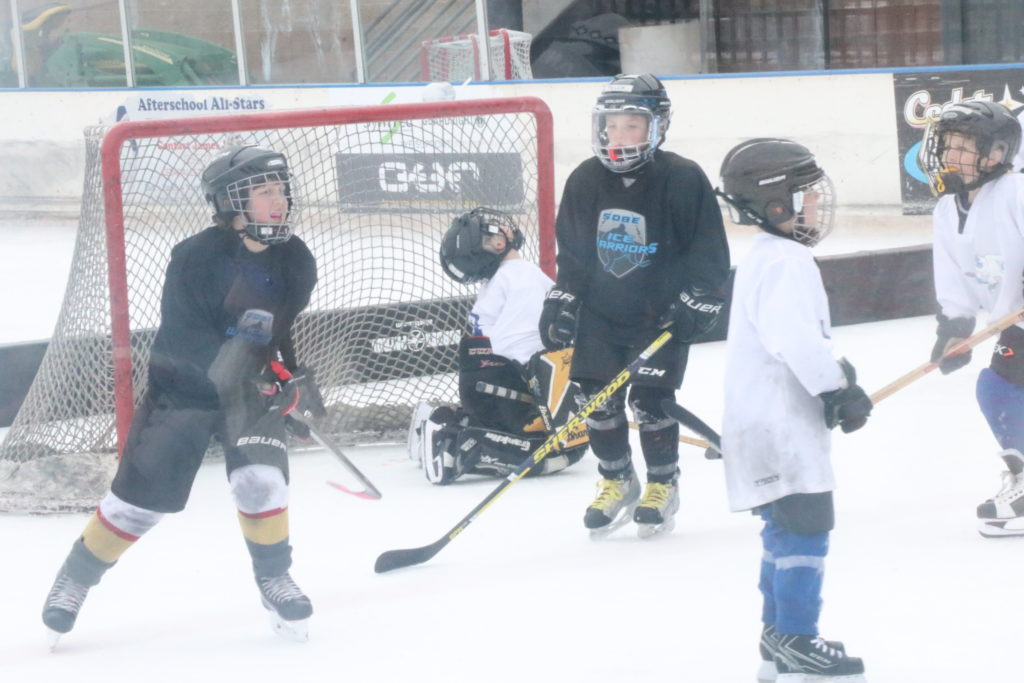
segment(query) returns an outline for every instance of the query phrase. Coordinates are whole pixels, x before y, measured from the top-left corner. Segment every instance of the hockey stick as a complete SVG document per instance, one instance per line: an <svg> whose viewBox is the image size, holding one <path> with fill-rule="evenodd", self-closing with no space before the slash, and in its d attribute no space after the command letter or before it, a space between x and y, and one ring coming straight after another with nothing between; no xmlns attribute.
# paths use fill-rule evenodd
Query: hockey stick
<svg viewBox="0 0 1024 683"><path fill-rule="evenodd" d="M346 470L362 483L365 488L361 491L353 490L335 482L327 481L329 485L339 490L357 497L369 500L377 500L383 496L380 492L355 466L341 451L322 434L307 416L298 410L293 410L287 414L307 427L314 440L339 460Z"/></svg>
<svg viewBox="0 0 1024 683"><path fill-rule="evenodd" d="M558 443L566 438L570 432L580 427L588 416L599 408L639 370L655 352L670 340L672 335L670 331L664 331L608 384L578 410L576 414L545 441L522 465L509 475L445 535L429 545L416 548L385 551L377 558L374 569L378 573L422 563L431 559L463 531L499 497L524 476L537 464L555 450Z"/></svg>
<svg viewBox="0 0 1024 683"><path fill-rule="evenodd" d="M694 440L694 445L702 445L706 448L705 457L709 459L721 459L721 442L719 434L690 411L684 408L671 399L665 399L660 403L664 413L680 424L701 436L707 440Z"/></svg>
<svg viewBox="0 0 1024 683"><path fill-rule="evenodd" d="M962 353L1011 326L1024 320L1024 307L1001 318L952 347L944 354L943 359ZM942 359L938 362L928 362L909 372L874 393L869 397L873 404L877 403L910 384L938 367Z"/></svg>
<svg viewBox="0 0 1024 683"><path fill-rule="evenodd" d="M526 393L482 381L478 381L475 386L476 390L482 393L527 403L534 403L534 397ZM705 449L709 447L709 443L703 439L698 439L684 435L680 435L678 439L680 443L696 446ZM635 430L639 430L639 425L634 422L629 422L629 427Z"/></svg>

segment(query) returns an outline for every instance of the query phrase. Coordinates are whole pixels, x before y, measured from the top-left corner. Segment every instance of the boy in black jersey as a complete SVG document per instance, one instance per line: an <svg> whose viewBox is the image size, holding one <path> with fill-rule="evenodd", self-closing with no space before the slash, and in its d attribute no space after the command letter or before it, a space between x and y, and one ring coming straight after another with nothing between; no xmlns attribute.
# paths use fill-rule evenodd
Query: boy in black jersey
<svg viewBox="0 0 1024 683"><path fill-rule="evenodd" d="M694 162L660 149L671 118L671 105L661 81L649 74L616 76L603 90L592 113L594 157L578 165L566 183L556 223L558 278L546 300L540 323L541 338L548 349L576 344L571 377L580 384L585 399L590 399L665 328L672 328L673 338L633 379L627 397L639 426L641 447L646 465L647 485L641 497L631 458L624 386L587 419L591 447L599 460L598 496L586 511L584 523L594 534L604 534L633 518L642 537L670 528L678 503L678 424L664 414L659 404L681 386L690 342L713 325L723 302L721 291L729 272L729 252L719 207L707 177Z"/></svg>
<svg viewBox="0 0 1024 683"><path fill-rule="evenodd" d="M166 514L183 510L211 436L223 443L228 477L262 600L279 634L304 639L312 604L288 575L292 552L288 540L288 475L286 414L297 405L303 409L315 392L300 375L291 339L292 323L308 302L317 277L315 259L301 238L291 236L292 180L284 155L256 147L231 147L214 159L202 174L203 191L215 210L214 225L177 244L172 250L161 297L161 322L151 349L146 397L137 411L111 489L70 551L45 602L43 620L55 639L72 628L88 591L127 549ZM184 551L178 559L185 564L203 561Z"/></svg>

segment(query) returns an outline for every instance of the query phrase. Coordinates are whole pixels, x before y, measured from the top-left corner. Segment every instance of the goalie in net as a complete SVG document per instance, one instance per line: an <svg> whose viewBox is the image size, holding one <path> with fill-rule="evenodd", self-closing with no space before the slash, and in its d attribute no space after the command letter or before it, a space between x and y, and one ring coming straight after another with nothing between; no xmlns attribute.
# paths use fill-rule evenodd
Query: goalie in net
<svg viewBox="0 0 1024 683"><path fill-rule="evenodd" d="M289 576L287 413L296 408L319 412L311 379L298 366L291 338L292 323L309 302L317 277L315 259L305 243L290 232L294 184L284 155L257 146L230 147L213 160L202 174L203 191L214 210L214 225L174 246L161 295L162 320L153 344L145 400L135 414L129 436L110 489L70 551L44 603L43 621L56 637L71 630L87 593L134 542L168 513L182 511L212 436L223 444L228 479L262 599L280 633L302 636L312 604Z"/></svg>
<svg viewBox="0 0 1024 683"><path fill-rule="evenodd" d="M469 314L473 332L461 340L458 351L460 406L421 404L415 409L409 431L409 456L421 465L428 481L445 486L467 473L503 477L515 471L553 432L571 418L579 390L568 378L572 349L544 352L537 326L545 295L554 282L533 263L520 257L524 237L509 215L480 207L456 218L442 240L439 257L443 271L459 283L485 282ZM545 459L529 474L536 475L560 471L582 459L588 444L585 429L562 442L559 452Z"/></svg>

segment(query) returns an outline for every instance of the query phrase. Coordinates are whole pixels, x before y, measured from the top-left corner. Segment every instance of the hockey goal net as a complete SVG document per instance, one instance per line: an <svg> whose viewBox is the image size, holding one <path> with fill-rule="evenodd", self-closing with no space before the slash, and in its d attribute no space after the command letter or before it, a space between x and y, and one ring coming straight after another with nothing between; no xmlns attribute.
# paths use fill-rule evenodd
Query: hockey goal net
<svg viewBox="0 0 1024 683"><path fill-rule="evenodd" d="M424 80L435 81L461 82L468 79L477 80L482 79L481 66L480 37L475 34L463 34L424 41L421 46L421 72ZM532 36L528 33L505 29L497 29L489 32L488 45L492 71L491 80L520 80L532 78L530 51Z"/></svg>
<svg viewBox="0 0 1024 683"><path fill-rule="evenodd" d="M457 401L455 353L476 290L448 279L438 266L438 241L454 217L479 205L512 213L526 236L524 253L551 274L554 268L552 145L551 113L539 99L523 97L312 110L123 123L86 131L87 165L79 230L62 310L40 370L0 449L0 511L39 512L91 509L107 487L134 410L145 389L149 346L160 318L160 290L172 245L210 224L210 212L199 191L199 173L219 150L232 144L258 144L287 154L298 198L292 227L317 257L319 278L309 309L295 322L294 333L299 360L315 369L330 413L321 426L343 444L404 437L413 406L421 400Z"/></svg>

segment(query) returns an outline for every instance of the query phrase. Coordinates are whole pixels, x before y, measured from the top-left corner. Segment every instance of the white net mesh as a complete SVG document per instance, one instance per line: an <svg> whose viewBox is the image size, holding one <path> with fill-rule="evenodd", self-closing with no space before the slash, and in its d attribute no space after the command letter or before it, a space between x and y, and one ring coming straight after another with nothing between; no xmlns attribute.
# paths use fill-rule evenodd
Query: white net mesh
<svg viewBox="0 0 1024 683"><path fill-rule="evenodd" d="M309 308L296 322L294 333L299 360L314 368L330 412L322 427L342 444L404 435L413 405L422 400L456 400L455 352L476 289L453 282L440 271L437 254L440 239L454 216L480 205L511 212L526 235L525 256L540 261L540 234L552 231L550 212L538 208L552 197L550 171L550 144L538 144L539 131L550 140L550 119L527 110L544 106L528 98L512 100L483 100L427 105L392 105L387 112L401 112L402 120L379 121L381 106L316 112L317 118L342 120L340 124L299 125L289 112L259 115L260 128L228 132L246 117L222 117L165 122L167 128L155 137L132 136L119 149L124 227L123 248L127 290L112 292L107 284L111 263L116 274L119 250L115 216L112 220L112 258L108 258L100 148L107 128L87 130L87 168L79 232L63 306L45 358L21 410L0 447L0 511L37 512L90 509L104 492L114 467L119 428L124 438L124 416L116 421L111 309L128 323L130 340L131 383L119 390L137 405L145 388L149 345L159 321L160 292L171 246L209 224L210 210L199 191L199 174L220 148L250 142L285 153L295 177L298 211L294 229L316 255L320 277Z"/></svg>
<svg viewBox="0 0 1024 683"><path fill-rule="evenodd" d="M437 81L460 82L470 79L482 78L479 60L479 37L473 33L425 41L421 48L422 74L425 81ZM498 29L490 32L488 41L492 68L492 80L519 80L533 78L530 60L531 34L523 32L504 29Z"/></svg>

